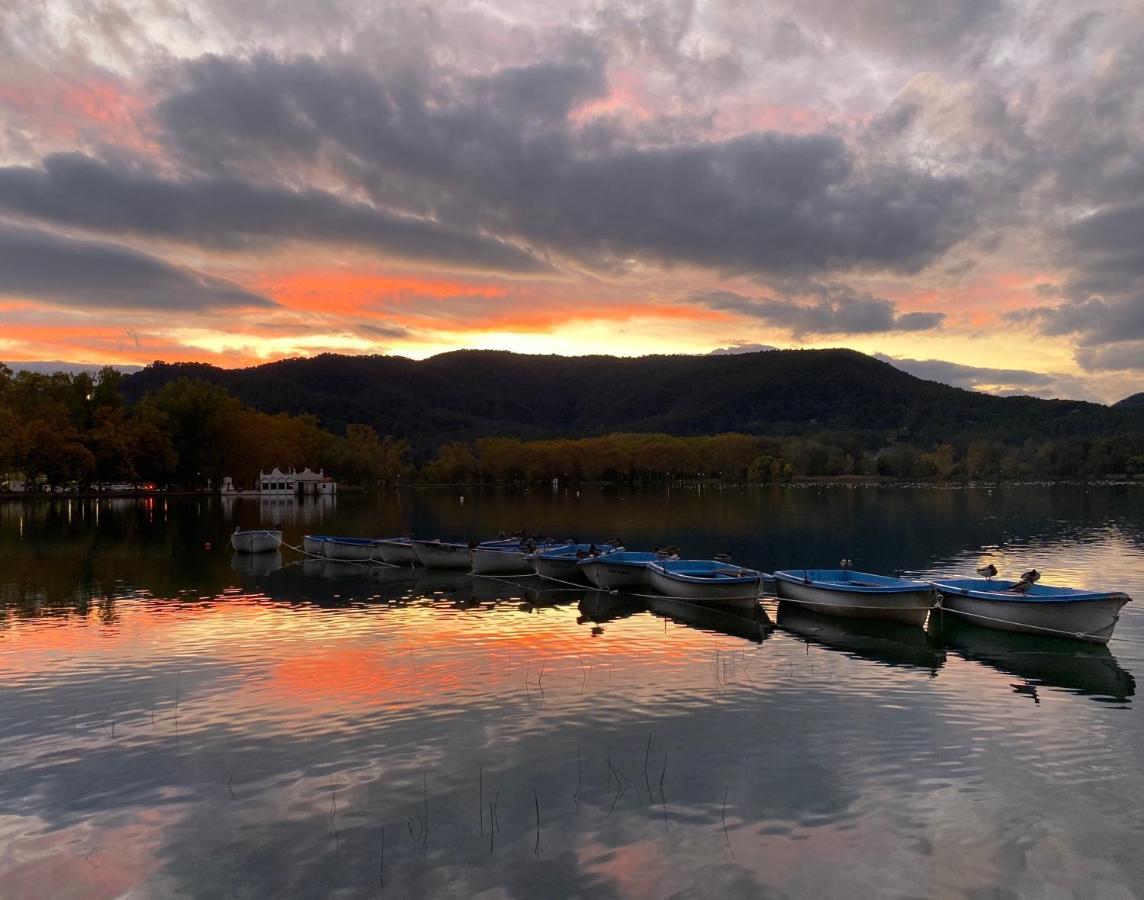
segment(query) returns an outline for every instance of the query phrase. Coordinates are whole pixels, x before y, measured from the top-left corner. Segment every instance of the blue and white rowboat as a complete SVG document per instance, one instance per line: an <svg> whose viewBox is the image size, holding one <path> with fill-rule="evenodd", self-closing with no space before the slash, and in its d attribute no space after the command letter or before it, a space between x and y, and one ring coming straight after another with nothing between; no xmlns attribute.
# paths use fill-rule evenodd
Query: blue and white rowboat
<svg viewBox="0 0 1144 900"><path fill-rule="evenodd" d="M965 578L936 580L932 583L938 592L943 610L983 626L1002 630L1072 638L1106 645L1112 635L1122 607L1132 599L1125 593L1113 591L1099 591L1012 581ZM1023 590L1013 591L1014 585L1025 585Z"/></svg>
<svg viewBox="0 0 1144 900"><path fill-rule="evenodd" d="M399 566L412 566L418 561L413 548L411 537L394 537L392 538L384 538L376 540L376 556L387 564Z"/></svg>
<svg viewBox="0 0 1144 900"><path fill-rule="evenodd" d="M649 583L654 590L670 598L681 599L703 604L727 607L750 608L757 604L760 596L763 576L761 572L714 560L684 560L656 559L647 564Z"/></svg>
<svg viewBox="0 0 1144 900"><path fill-rule="evenodd" d="M324 541L331 536L327 535L310 535L308 534L303 536L303 549L306 554L315 557L324 557Z"/></svg>
<svg viewBox="0 0 1144 900"><path fill-rule="evenodd" d="M484 541L472 550L472 574L477 575L505 575L528 574L533 572L532 555L538 548L554 546L554 542L538 544L517 538Z"/></svg>
<svg viewBox="0 0 1144 900"><path fill-rule="evenodd" d="M236 529L230 537L231 546L238 553L262 553L278 550L282 540L282 531L277 529L262 529L246 530Z"/></svg>
<svg viewBox="0 0 1144 900"><path fill-rule="evenodd" d="M418 561L425 567L433 569L457 569L470 570L472 561L472 551L468 543L448 542L437 540L421 540L413 539L411 543Z"/></svg>
<svg viewBox="0 0 1144 900"><path fill-rule="evenodd" d="M603 590L614 590L623 591L644 589L650 586L647 567L652 561L663 558L661 554L653 552L631 551L617 551L612 553L583 559L578 563L589 583Z"/></svg>
<svg viewBox="0 0 1144 900"><path fill-rule="evenodd" d="M859 572L848 569L821 570L799 569L774 572L777 596L783 601L804 606L819 613L853 618L878 619L922 626L935 600L933 585L926 582Z"/></svg>
<svg viewBox="0 0 1144 900"><path fill-rule="evenodd" d="M375 539L354 537L334 536L325 536L322 545L323 555L328 559L341 561L366 562L372 560L377 548Z"/></svg>
<svg viewBox="0 0 1144 900"><path fill-rule="evenodd" d="M617 548L609 544L587 544L571 543L541 549L532 555L532 563L535 573L542 578L557 581L584 583L588 581L587 573L579 563L583 559L615 552Z"/></svg>

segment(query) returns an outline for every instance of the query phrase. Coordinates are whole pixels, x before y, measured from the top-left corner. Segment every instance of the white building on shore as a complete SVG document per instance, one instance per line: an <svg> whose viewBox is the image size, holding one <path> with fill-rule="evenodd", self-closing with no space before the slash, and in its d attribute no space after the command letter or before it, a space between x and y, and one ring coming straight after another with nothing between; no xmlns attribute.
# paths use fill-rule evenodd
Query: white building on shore
<svg viewBox="0 0 1144 900"><path fill-rule="evenodd" d="M220 492L225 496L251 496L285 498L334 497L337 492L337 483L333 478L324 475L324 469L314 472L308 467L300 472L292 469L285 473L276 466L271 472L260 472L257 490L240 490L236 488L230 476L224 477Z"/></svg>

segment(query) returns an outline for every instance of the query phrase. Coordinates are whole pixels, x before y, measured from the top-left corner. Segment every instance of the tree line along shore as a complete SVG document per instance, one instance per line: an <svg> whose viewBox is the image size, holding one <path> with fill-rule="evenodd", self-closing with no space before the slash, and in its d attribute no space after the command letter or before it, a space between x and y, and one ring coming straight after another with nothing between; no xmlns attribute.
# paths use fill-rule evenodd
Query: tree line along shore
<svg viewBox="0 0 1144 900"><path fill-rule="evenodd" d="M152 485L162 489L195 491L218 486L227 474L240 486L254 487L260 469L322 467L344 484L368 489L403 484L575 481L649 482L715 478L729 483L778 482L808 478L932 480L1054 479L1058 480L1144 477L1144 436L1133 434L1027 438L1017 441L952 433L939 440L921 441L886 431L813 431L779 436L732 433L692 437L654 433L617 433L532 439L498 436L448 442L418 455L402 435L381 435L368 424L347 424L339 434L324 428L315 414L266 413L245 405L222 386L193 378L177 378L131 404L123 397L121 373L108 367L96 374L16 372L0 364L0 491L94 491L109 484Z"/></svg>

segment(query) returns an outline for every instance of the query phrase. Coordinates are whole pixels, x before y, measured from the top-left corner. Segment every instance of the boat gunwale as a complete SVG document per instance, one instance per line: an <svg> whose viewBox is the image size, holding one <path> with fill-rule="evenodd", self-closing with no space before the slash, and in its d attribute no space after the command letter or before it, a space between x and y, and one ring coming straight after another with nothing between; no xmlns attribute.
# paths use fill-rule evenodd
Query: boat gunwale
<svg viewBox="0 0 1144 900"><path fill-rule="evenodd" d="M929 582L938 592L951 597L966 597L980 601L1008 604L1082 603L1108 601L1121 601L1122 605L1133 600L1128 594L1120 591L1090 591L1082 589L1048 585L1039 586L1040 591L1048 590L1069 591L1074 592L1069 594L1050 594L1038 593L1038 585L1033 585L1028 592L1012 592L1009 587L1020 582L1007 582L1008 586L996 591L990 591L964 587L957 582L975 581L975 579L959 579L947 581L935 580ZM993 582L1000 586L1006 582Z"/></svg>
<svg viewBox="0 0 1144 900"><path fill-rule="evenodd" d="M326 536L322 538L323 542L327 542L337 545L362 547L369 546L375 546L379 543L379 539L349 537L341 536Z"/></svg>
<svg viewBox="0 0 1144 900"><path fill-rule="evenodd" d="M852 570L823 570L807 569L805 570L777 570L771 574L778 581L826 591L866 594L902 594L935 589L933 582L877 575L873 573L855 572L856 575L886 580L886 584L823 580L807 577L811 573L834 573Z"/></svg>
<svg viewBox="0 0 1144 900"><path fill-rule="evenodd" d="M469 545L456 542L443 541L439 539L412 539L409 546L425 546L452 552L468 552L473 549Z"/></svg>
<svg viewBox="0 0 1144 900"><path fill-rule="evenodd" d="M645 565L648 569L670 579L685 583L701 585L732 585L761 584L763 579L763 572L742 568L736 569L740 573L752 571L752 575L738 574L731 574L731 570L723 571L711 570L705 575L696 575L667 568L663 563L670 562L697 562L689 560L652 560ZM726 564L715 561L710 561L717 566L726 567Z"/></svg>

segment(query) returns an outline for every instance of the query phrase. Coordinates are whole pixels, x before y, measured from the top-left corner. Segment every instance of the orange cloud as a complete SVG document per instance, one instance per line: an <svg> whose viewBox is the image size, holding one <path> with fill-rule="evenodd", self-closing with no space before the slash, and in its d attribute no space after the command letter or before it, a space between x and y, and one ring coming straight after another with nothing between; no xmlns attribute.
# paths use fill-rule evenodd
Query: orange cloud
<svg viewBox="0 0 1144 900"><path fill-rule="evenodd" d="M483 282L368 273L309 271L280 276L257 277L251 284L252 289L269 296L286 308L321 313L368 313L377 311L376 305L381 302L407 302L414 299L433 298L479 297L489 299L504 297L507 292L504 288Z"/></svg>
<svg viewBox="0 0 1144 900"><path fill-rule="evenodd" d="M999 313L1045 304L1045 300L1037 291L1038 285L1057 283L1060 276L1040 273L1001 272L985 274L961 284L942 285L920 290L909 287L889 286L877 292L898 303L902 311L944 311L954 323L978 329L998 320Z"/></svg>
<svg viewBox="0 0 1144 900"><path fill-rule="evenodd" d="M498 314L466 319L463 331L549 332L571 322L600 321L626 322L636 319L650 319L668 321L707 322L729 321L735 317L726 312L704 308L679 305L636 303L587 303L569 300L567 305L519 310L505 310Z"/></svg>
<svg viewBox="0 0 1144 900"><path fill-rule="evenodd" d="M535 333L554 331L571 323L649 319L668 321L724 321L730 318L726 313L697 307L659 303L640 303L625 299L609 300L607 295L615 292L605 287L592 299L566 295L567 285L505 285L482 280L420 277L414 275L334 271L306 271L283 275L259 277L248 284L251 289L271 297L289 310L326 316L349 315L370 319L383 318L387 323L414 331L442 331L459 334L493 331Z"/></svg>
<svg viewBox="0 0 1144 900"><path fill-rule="evenodd" d="M88 137L128 147L151 156L158 155L158 149L146 134L144 126L148 104L146 97L133 92L118 80L104 76L72 81L46 75L40 70L20 73L6 83L0 83L0 108L6 108L26 121L27 128L48 138L78 144Z"/></svg>
<svg viewBox="0 0 1144 900"><path fill-rule="evenodd" d="M646 119L655 115L655 104L645 88L642 74L632 70L615 69L609 75L609 90L606 96L590 100L582 104L572 111L569 118L577 124L583 124L598 116L622 115L628 119Z"/></svg>

